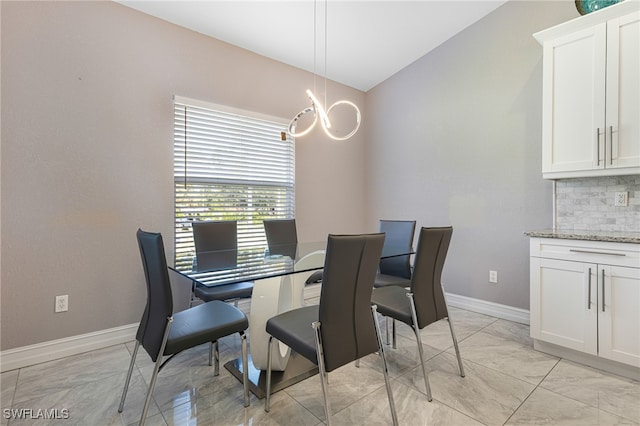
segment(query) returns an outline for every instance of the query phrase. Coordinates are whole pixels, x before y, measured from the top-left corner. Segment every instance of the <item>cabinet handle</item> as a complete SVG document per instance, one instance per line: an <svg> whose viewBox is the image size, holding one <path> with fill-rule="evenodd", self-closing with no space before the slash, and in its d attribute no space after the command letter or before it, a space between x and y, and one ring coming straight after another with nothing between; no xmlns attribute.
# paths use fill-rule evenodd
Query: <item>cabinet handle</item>
<svg viewBox="0 0 640 426"><path fill-rule="evenodd" d="M605 271L606 270L602 269L602 312L605 312Z"/></svg>
<svg viewBox="0 0 640 426"><path fill-rule="evenodd" d="M613 126L609 126L610 128L610 136L609 140L610 144L610 165L614 164L613 163ZM605 138L606 140L606 135Z"/></svg>
<svg viewBox="0 0 640 426"><path fill-rule="evenodd" d="M591 268L589 268L588 271L588 308L590 311L591 307Z"/></svg>
<svg viewBox="0 0 640 426"><path fill-rule="evenodd" d="M599 126L596 130L597 136L597 165L599 165L601 161L600 158L600 131Z"/></svg>
<svg viewBox="0 0 640 426"><path fill-rule="evenodd" d="M598 254L604 255L619 256L626 256L626 254L624 253L618 253L604 252L587 250L575 249L571 249L568 251L578 253Z"/></svg>

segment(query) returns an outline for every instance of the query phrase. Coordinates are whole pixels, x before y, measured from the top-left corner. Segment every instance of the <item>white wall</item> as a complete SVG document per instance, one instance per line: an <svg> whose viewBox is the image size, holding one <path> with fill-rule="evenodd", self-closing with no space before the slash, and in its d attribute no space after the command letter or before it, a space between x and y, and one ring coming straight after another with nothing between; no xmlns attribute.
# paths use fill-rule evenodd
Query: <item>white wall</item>
<svg viewBox="0 0 640 426"><path fill-rule="evenodd" d="M528 238L523 235L523 231L550 227L552 222L552 203L551 183L541 178L541 108L542 48L531 36L534 32L579 16L573 2L513 1L505 4L489 15L367 93L367 180L370 186L366 221L372 226L379 219L416 219L419 226L453 225L454 231L443 279L447 291L458 294L524 309L529 308ZM498 271L499 285L488 284L489 269Z"/></svg>
<svg viewBox="0 0 640 426"><path fill-rule="evenodd" d="M308 73L159 20L113 2L1 2L2 71L1 222L1 350L5 350L138 322L144 306L145 292L135 233L138 227L164 233L168 257L172 260L173 186L172 177L173 109L171 97L175 94L286 118L291 117L308 104L304 91L314 80ZM296 149L297 211L300 239L323 239L330 232L364 232L364 176L363 153L364 131L346 143L329 143L318 133L299 139ZM328 101L346 97L363 106L364 93L336 84L329 84ZM69 313L53 314L54 295L69 294Z"/></svg>

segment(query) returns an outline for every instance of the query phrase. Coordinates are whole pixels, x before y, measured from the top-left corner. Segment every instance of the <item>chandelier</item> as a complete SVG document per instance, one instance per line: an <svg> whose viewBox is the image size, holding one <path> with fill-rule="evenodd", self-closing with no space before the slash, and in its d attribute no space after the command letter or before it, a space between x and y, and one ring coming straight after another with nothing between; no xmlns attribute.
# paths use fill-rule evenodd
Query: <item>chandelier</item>
<svg viewBox="0 0 640 426"><path fill-rule="evenodd" d="M318 121L319 116L321 126L327 136L334 140L340 141L349 139L358 131L361 121L361 114L359 109L353 102L346 100L339 100L326 109L310 89L306 89L306 93L312 104L305 108L295 115L290 122L287 129L288 134L295 138L304 136L310 132ZM333 110L340 105L344 105L355 109L356 120L355 127L350 132L343 136L339 136L333 133L330 115ZM328 0L325 0L325 6L324 23L325 27L324 52L325 57L324 62L325 73L324 96L326 104L326 78L327 46L327 4ZM313 114L313 118L311 124L303 130L297 131L298 120L306 114ZM316 0L314 0L314 86L315 88L316 70Z"/></svg>

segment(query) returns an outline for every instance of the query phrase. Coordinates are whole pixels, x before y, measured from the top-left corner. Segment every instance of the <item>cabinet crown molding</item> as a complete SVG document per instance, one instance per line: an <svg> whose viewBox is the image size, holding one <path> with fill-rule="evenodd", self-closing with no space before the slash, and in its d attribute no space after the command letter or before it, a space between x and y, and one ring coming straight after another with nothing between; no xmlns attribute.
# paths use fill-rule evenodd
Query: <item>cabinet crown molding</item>
<svg viewBox="0 0 640 426"><path fill-rule="evenodd" d="M623 0L621 2L591 13L581 16L547 29L538 32L532 35L541 45L545 42L556 38L565 34L589 28L614 18L635 12L640 12L640 0Z"/></svg>

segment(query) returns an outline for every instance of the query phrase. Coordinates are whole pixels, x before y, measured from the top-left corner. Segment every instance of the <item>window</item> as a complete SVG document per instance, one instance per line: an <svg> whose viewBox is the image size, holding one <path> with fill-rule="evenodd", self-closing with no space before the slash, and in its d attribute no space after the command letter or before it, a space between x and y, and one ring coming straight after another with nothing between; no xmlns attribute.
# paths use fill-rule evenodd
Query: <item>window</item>
<svg viewBox="0 0 640 426"><path fill-rule="evenodd" d="M287 121L175 96L174 102L174 165L175 203L175 267L188 269L195 254L192 235L191 222L201 220L238 220L238 248L266 244L262 220L294 218L295 199L294 194L294 141L284 131Z"/></svg>

